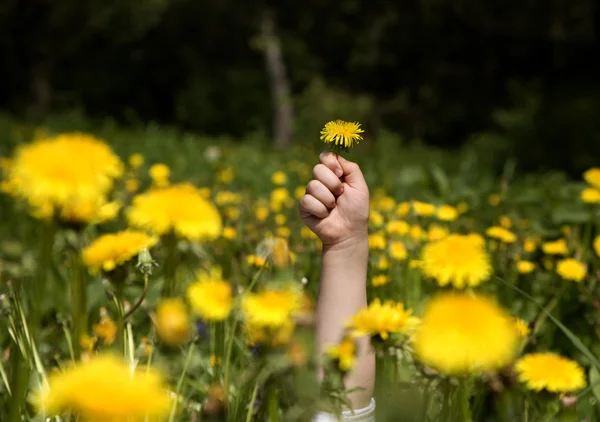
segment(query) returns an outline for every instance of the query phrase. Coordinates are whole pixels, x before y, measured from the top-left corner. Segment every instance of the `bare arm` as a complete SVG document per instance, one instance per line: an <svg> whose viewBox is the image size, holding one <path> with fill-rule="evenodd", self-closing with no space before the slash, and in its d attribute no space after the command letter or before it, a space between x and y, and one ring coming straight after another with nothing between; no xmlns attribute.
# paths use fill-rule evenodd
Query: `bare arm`
<svg viewBox="0 0 600 422"><path fill-rule="evenodd" d="M321 164L317 165L313 171L314 179L307 185L307 193L301 200L300 213L307 226L316 233L323 242L322 262L320 288L317 309L317 345L320 356L329 345L337 344L342 339L346 321L360 309L367 305L366 292L366 283L368 252L368 233L369 195L368 188L358 165L330 154L321 154ZM345 381L347 388L359 387L363 389L350 395L351 406L355 409L367 406L373 395L375 372L375 359L371 350L368 337L358 339L358 355L355 367L347 376Z"/></svg>

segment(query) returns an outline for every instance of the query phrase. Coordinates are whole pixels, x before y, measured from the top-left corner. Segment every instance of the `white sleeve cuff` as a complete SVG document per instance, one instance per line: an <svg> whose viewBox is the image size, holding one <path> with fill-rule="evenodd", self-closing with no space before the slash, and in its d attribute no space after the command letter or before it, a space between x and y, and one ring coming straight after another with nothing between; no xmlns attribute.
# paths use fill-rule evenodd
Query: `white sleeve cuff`
<svg viewBox="0 0 600 422"><path fill-rule="evenodd" d="M313 418L312 422L339 422L337 421L346 422L375 422L375 402L372 398L370 404L365 408L342 412L341 419L339 419L334 415L320 412Z"/></svg>

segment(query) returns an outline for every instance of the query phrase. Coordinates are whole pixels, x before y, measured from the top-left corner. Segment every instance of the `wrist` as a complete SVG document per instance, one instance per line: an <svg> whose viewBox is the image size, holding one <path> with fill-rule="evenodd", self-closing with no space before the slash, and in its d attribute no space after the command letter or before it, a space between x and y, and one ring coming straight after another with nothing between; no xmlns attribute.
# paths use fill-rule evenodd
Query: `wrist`
<svg viewBox="0 0 600 422"><path fill-rule="evenodd" d="M348 237L347 237L340 241L335 243L323 243L323 252L341 252L348 253L357 250L365 249L365 247L368 252L368 231L365 227L365 229L355 233Z"/></svg>

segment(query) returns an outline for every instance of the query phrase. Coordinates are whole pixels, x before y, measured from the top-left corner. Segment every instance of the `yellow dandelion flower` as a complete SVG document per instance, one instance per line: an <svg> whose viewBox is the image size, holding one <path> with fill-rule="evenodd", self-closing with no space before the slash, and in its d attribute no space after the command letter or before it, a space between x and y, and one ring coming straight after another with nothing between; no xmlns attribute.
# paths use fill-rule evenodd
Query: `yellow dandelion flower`
<svg viewBox="0 0 600 422"><path fill-rule="evenodd" d="M118 214L121 207L120 203L116 201L110 202L106 202L104 197L99 196L93 200L83 201L73 201L69 204L64 206L60 211L59 216L61 220L76 223L100 223L114 219ZM45 211L41 210L41 214L45 214ZM49 216L53 214L50 212Z"/></svg>
<svg viewBox="0 0 600 422"><path fill-rule="evenodd" d="M499 218L499 223L502 228L506 229L510 229L512 226L512 222L509 216L504 215Z"/></svg>
<svg viewBox="0 0 600 422"><path fill-rule="evenodd" d="M329 346L326 350L326 355L338 366L341 371L346 372L350 371L354 367L356 359L357 351L355 341L349 336L343 338L339 344L334 346Z"/></svg>
<svg viewBox="0 0 600 422"><path fill-rule="evenodd" d="M95 335L99 338L103 340L104 345L109 346L113 344L116 337L117 331L117 324L107 315L103 315L100 319L99 324L94 324L93 329Z"/></svg>
<svg viewBox="0 0 600 422"><path fill-rule="evenodd" d="M491 206L495 206L499 205L501 201L501 197L499 194L495 193L494 194L490 194L488 197L488 202Z"/></svg>
<svg viewBox="0 0 600 422"><path fill-rule="evenodd" d="M527 274L532 272L536 269L535 263L529 261L523 260L521 260L517 262L517 269L519 273L523 274Z"/></svg>
<svg viewBox="0 0 600 422"><path fill-rule="evenodd" d="M537 244L536 240L532 239L526 239L524 242L523 247L524 251L528 253L534 253L537 248Z"/></svg>
<svg viewBox="0 0 600 422"><path fill-rule="evenodd" d="M257 293L248 293L243 296L242 301L242 309L245 319L248 324L253 326L278 327L284 324L294 313L301 306L301 298L298 292L292 289L282 289L280 290L267 290Z"/></svg>
<svg viewBox="0 0 600 422"><path fill-rule="evenodd" d="M406 221L400 220L391 220L386 225L386 232L391 235L401 235L399 236L405 235L410 231L410 225Z"/></svg>
<svg viewBox="0 0 600 422"><path fill-rule="evenodd" d="M600 190L594 188L590 188L588 187L582 191L580 197L583 202L588 203L600 203Z"/></svg>
<svg viewBox="0 0 600 422"><path fill-rule="evenodd" d="M439 240L444 238L449 234L449 230L447 228L434 224L432 224L429 228L427 235L427 239L431 242Z"/></svg>
<svg viewBox="0 0 600 422"><path fill-rule="evenodd" d="M398 217L403 218L407 216L410 212L411 208L411 204L408 202L402 202L398 204L396 208L395 213Z"/></svg>
<svg viewBox="0 0 600 422"><path fill-rule="evenodd" d="M426 233L424 229L419 225L412 225L409 231L409 237L415 241L420 241L426 238Z"/></svg>
<svg viewBox="0 0 600 422"><path fill-rule="evenodd" d="M117 233L104 235L93 241L90 245L83 249L82 254L83 263L89 268L92 273L97 273L99 270L110 271L135 257L143 250L151 248L157 243L158 239L143 232L131 230L126 230Z"/></svg>
<svg viewBox="0 0 600 422"><path fill-rule="evenodd" d="M127 192L132 193L136 192L140 187L140 181L134 178L130 178L125 181L125 188Z"/></svg>
<svg viewBox="0 0 600 422"><path fill-rule="evenodd" d="M276 225L280 226L285 225L287 221L287 217L283 214L278 214L276 215L275 216L275 221Z"/></svg>
<svg viewBox="0 0 600 422"><path fill-rule="evenodd" d="M130 155L128 159L128 163L131 168L136 169L140 167L144 164L144 158L141 154L137 153L133 153L135 154Z"/></svg>
<svg viewBox="0 0 600 422"><path fill-rule="evenodd" d="M303 197L306 192L306 187L304 186L299 186L294 189L294 198L298 200L299 200Z"/></svg>
<svg viewBox="0 0 600 422"><path fill-rule="evenodd" d="M217 173L217 181L223 184L228 185L232 182L235 176L234 170L230 167L226 167Z"/></svg>
<svg viewBox="0 0 600 422"><path fill-rule="evenodd" d="M274 189L271 193L270 198L270 206L271 210L275 212L279 212L290 203L291 197L289 191L283 187Z"/></svg>
<svg viewBox="0 0 600 422"><path fill-rule="evenodd" d="M151 166L149 170L149 174L155 186L160 187L166 187L169 183L170 170L168 166L162 163L158 163Z"/></svg>
<svg viewBox="0 0 600 422"><path fill-rule="evenodd" d="M158 372L146 369L133 371L126 363L111 355L93 357L88 362L81 362L63 371L55 373L49 377L49 387L41 392L38 397L38 408L45 414L57 414L69 411L74 413L87 422L118 422L122 421L141 422L145 420L157 421L166 415L172 403L163 377Z"/></svg>
<svg viewBox="0 0 600 422"><path fill-rule="evenodd" d="M515 357L518 335L511 317L492 300L483 296L464 294L446 293L431 299L427 304L414 338L414 346L417 357L425 364L447 375L474 373L499 369L510 363Z"/></svg>
<svg viewBox="0 0 600 422"><path fill-rule="evenodd" d="M379 270L384 271L388 269L389 269L390 264L389 261L386 256L382 255L376 263L376 268Z"/></svg>
<svg viewBox="0 0 600 422"><path fill-rule="evenodd" d="M309 227L303 226L301 229L300 233L302 238L305 239L318 239L317 235L308 228Z"/></svg>
<svg viewBox="0 0 600 422"><path fill-rule="evenodd" d="M558 261L556 268L556 272L564 279L573 281L580 282L584 279L587 273L587 265L584 263L572 258L569 258Z"/></svg>
<svg viewBox="0 0 600 422"><path fill-rule="evenodd" d="M236 238L237 238L237 231L235 228L231 227L227 227L223 228L223 237L228 240L232 240Z"/></svg>
<svg viewBox="0 0 600 422"><path fill-rule="evenodd" d="M49 217L65 208L71 208L77 204L105 204L107 195L113 187L114 180L122 175L123 163L112 151L107 144L91 135L80 133L67 133L50 138L44 138L22 146L18 149L5 172L6 179L5 184L8 188L8 193L20 199L26 200L35 210L43 208L44 212L38 215Z"/></svg>
<svg viewBox="0 0 600 422"><path fill-rule="evenodd" d="M260 222L261 222L265 221L268 217L270 213L270 211L268 207L262 206L260 206L256 208L255 213L255 218Z"/></svg>
<svg viewBox="0 0 600 422"><path fill-rule="evenodd" d="M544 254L551 255L564 255L568 254L568 249L566 241L563 237L554 241L546 242L542 243L542 250Z"/></svg>
<svg viewBox="0 0 600 422"><path fill-rule="evenodd" d="M492 238L497 239L504 243L515 243L517 236L512 232L503 227L497 226L492 226L486 230L486 235Z"/></svg>
<svg viewBox="0 0 600 422"><path fill-rule="evenodd" d="M241 194L235 192L227 191L219 191L216 195L215 199L215 203L220 206L231 205L239 205L243 199Z"/></svg>
<svg viewBox="0 0 600 422"><path fill-rule="evenodd" d="M530 330L527 322L519 318L515 318L513 319L515 327L520 337L525 337L530 334Z"/></svg>
<svg viewBox="0 0 600 422"><path fill-rule="evenodd" d="M390 258L394 259L392 260L402 261L406 259L408 255L407 251L403 242L401 241L394 241L389 243L389 252Z"/></svg>
<svg viewBox="0 0 600 422"><path fill-rule="evenodd" d="M458 216L458 212L456 208L452 206L448 205L443 205L438 208L437 213L437 218L442 221L452 221L456 220Z"/></svg>
<svg viewBox="0 0 600 422"><path fill-rule="evenodd" d="M384 196L378 200L377 203L377 208L385 212L387 212L391 211L395 208L396 204L396 203L395 199L389 196Z"/></svg>
<svg viewBox="0 0 600 422"><path fill-rule="evenodd" d="M372 277L371 282L372 286L376 287L381 286L387 284L390 280L389 276L388 276L384 274L380 274Z"/></svg>
<svg viewBox="0 0 600 422"><path fill-rule="evenodd" d="M224 214L226 218L233 221L237 221L239 218L241 214L240 209L237 207L229 207L224 210Z"/></svg>
<svg viewBox="0 0 600 422"><path fill-rule="evenodd" d="M276 185L285 185L287 182L288 178L286 173L282 171L276 171L276 172L272 174L271 179L272 183Z"/></svg>
<svg viewBox="0 0 600 422"><path fill-rule="evenodd" d="M210 366L213 367L220 365L222 362L222 357L217 355L212 354L210 357Z"/></svg>
<svg viewBox="0 0 600 422"><path fill-rule="evenodd" d="M337 120L326 123L320 134L321 134L320 138L323 142L334 145L346 151L354 146L354 144L358 144L363 138L360 134L364 132L360 127L360 123L354 122L348 122L340 120Z"/></svg>
<svg viewBox="0 0 600 422"><path fill-rule="evenodd" d="M228 318L233 306L232 288L229 282L222 279L222 274L221 269L216 267L207 272L203 272L198 275L195 282L188 287L187 292L187 298L193 311L203 319L210 321L222 321Z"/></svg>
<svg viewBox="0 0 600 422"><path fill-rule="evenodd" d="M595 188L600 189L600 168L591 168L584 172L583 177L586 182Z"/></svg>
<svg viewBox="0 0 600 422"><path fill-rule="evenodd" d="M415 259L411 259L409 262L409 268L411 269L415 269L422 268L423 264L423 261L421 260Z"/></svg>
<svg viewBox="0 0 600 422"><path fill-rule="evenodd" d="M190 329L189 318L186 305L181 298L173 298L171 299L164 299L158 304L154 321L155 328L159 338L168 345L173 346L177 346L183 344L188 340L190 333Z"/></svg>
<svg viewBox="0 0 600 422"><path fill-rule="evenodd" d="M280 226L282 227L276 227L275 235L281 238L289 238L291 235L291 231L289 227Z"/></svg>
<svg viewBox="0 0 600 422"><path fill-rule="evenodd" d="M412 206L413 210L417 216L421 216L426 217L432 216L436 213L436 209L435 205L428 203L416 201L412 201Z"/></svg>
<svg viewBox="0 0 600 422"><path fill-rule="evenodd" d="M136 227L149 230L158 235L164 235L172 232L189 240L210 240L220 236L222 228L222 222L221 217L213 204L200 196L197 189L193 185L186 183L181 183L140 194L133 198L133 203L127 213L129 223Z"/></svg>
<svg viewBox="0 0 600 422"><path fill-rule="evenodd" d="M387 244L384 234L380 232L375 233L371 234L368 236L368 240L369 248L372 250L383 250L386 248Z"/></svg>
<svg viewBox="0 0 600 422"><path fill-rule="evenodd" d="M443 239L426 245L422 250L423 272L426 276L435 279L441 287L450 284L459 289L469 286L476 286L488 279L492 272L489 256L483 246L481 237L477 235L464 235L452 234Z"/></svg>
<svg viewBox="0 0 600 422"><path fill-rule="evenodd" d="M97 340L97 338L88 336L84 334L80 339L79 343L82 350L82 351L87 352L92 352L96 344Z"/></svg>
<svg viewBox="0 0 600 422"><path fill-rule="evenodd" d="M516 362L515 367L519 380L527 385L529 389L537 391L545 390L556 393L562 393L580 390L586 386L585 374L581 366L576 362L554 353L547 352L543 353L536 353L525 355Z"/></svg>
<svg viewBox="0 0 600 422"><path fill-rule="evenodd" d="M255 345L259 345L276 348L288 344L291 339L295 329L295 322L291 317L282 322L279 326L268 326L248 321L245 322L245 330L248 344L252 346Z"/></svg>
<svg viewBox="0 0 600 422"><path fill-rule="evenodd" d="M352 336L359 337L367 335L373 337L378 337L386 341L391 333L411 334L414 330L419 322L418 318L412 316L412 311L409 309L405 309L403 303L396 303L389 301L382 304L379 299L375 299L368 307L362 309L355 315L351 319L346 325L351 332Z"/></svg>
<svg viewBox="0 0 600 422"><path fill-rule="evenodd" d="M245 261L249 264L248 265L260 268L266 265L267 265L267 261L265 257L263 257L255 255L248 255Z"/></svg>
<svg viewBox="0 0 600 422"><path fill-rule="evenodd" d="M593 246L594 250L596 254L596 255L600 257L600 235L599 235L594 239Z"/></svg>
<svg viewBox="0 0 600 422"><path fill-rule="evenodd" d="M371 209L369 216L369 222L375 227L380 227L384 224L385 220L383 216L379 211Z"/></svg>

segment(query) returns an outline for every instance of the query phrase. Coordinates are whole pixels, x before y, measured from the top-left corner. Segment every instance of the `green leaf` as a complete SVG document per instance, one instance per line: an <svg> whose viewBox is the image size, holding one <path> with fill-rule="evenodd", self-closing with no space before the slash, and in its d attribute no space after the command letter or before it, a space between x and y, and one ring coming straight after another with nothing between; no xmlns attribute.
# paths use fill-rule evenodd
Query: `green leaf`
<svg viewBox="0 0 600 422"><path fill-rule="evenodd" d="M599 401L600 399L600 374L597 367L591 367L590 370L589 375L589 379L590 387L592 390L595 396Z"/></svg>
<svg viewBox="0 0 600 422"><path fill-rule="evenodd" d="M580 339L576 336L556 318L542 306L536 302L534 298L522 290L499 277L495 276L496 278L507 286L515 290L533 303L562 331L573 344L595 367L600 369L600 362L583 343Z"/></svg>

